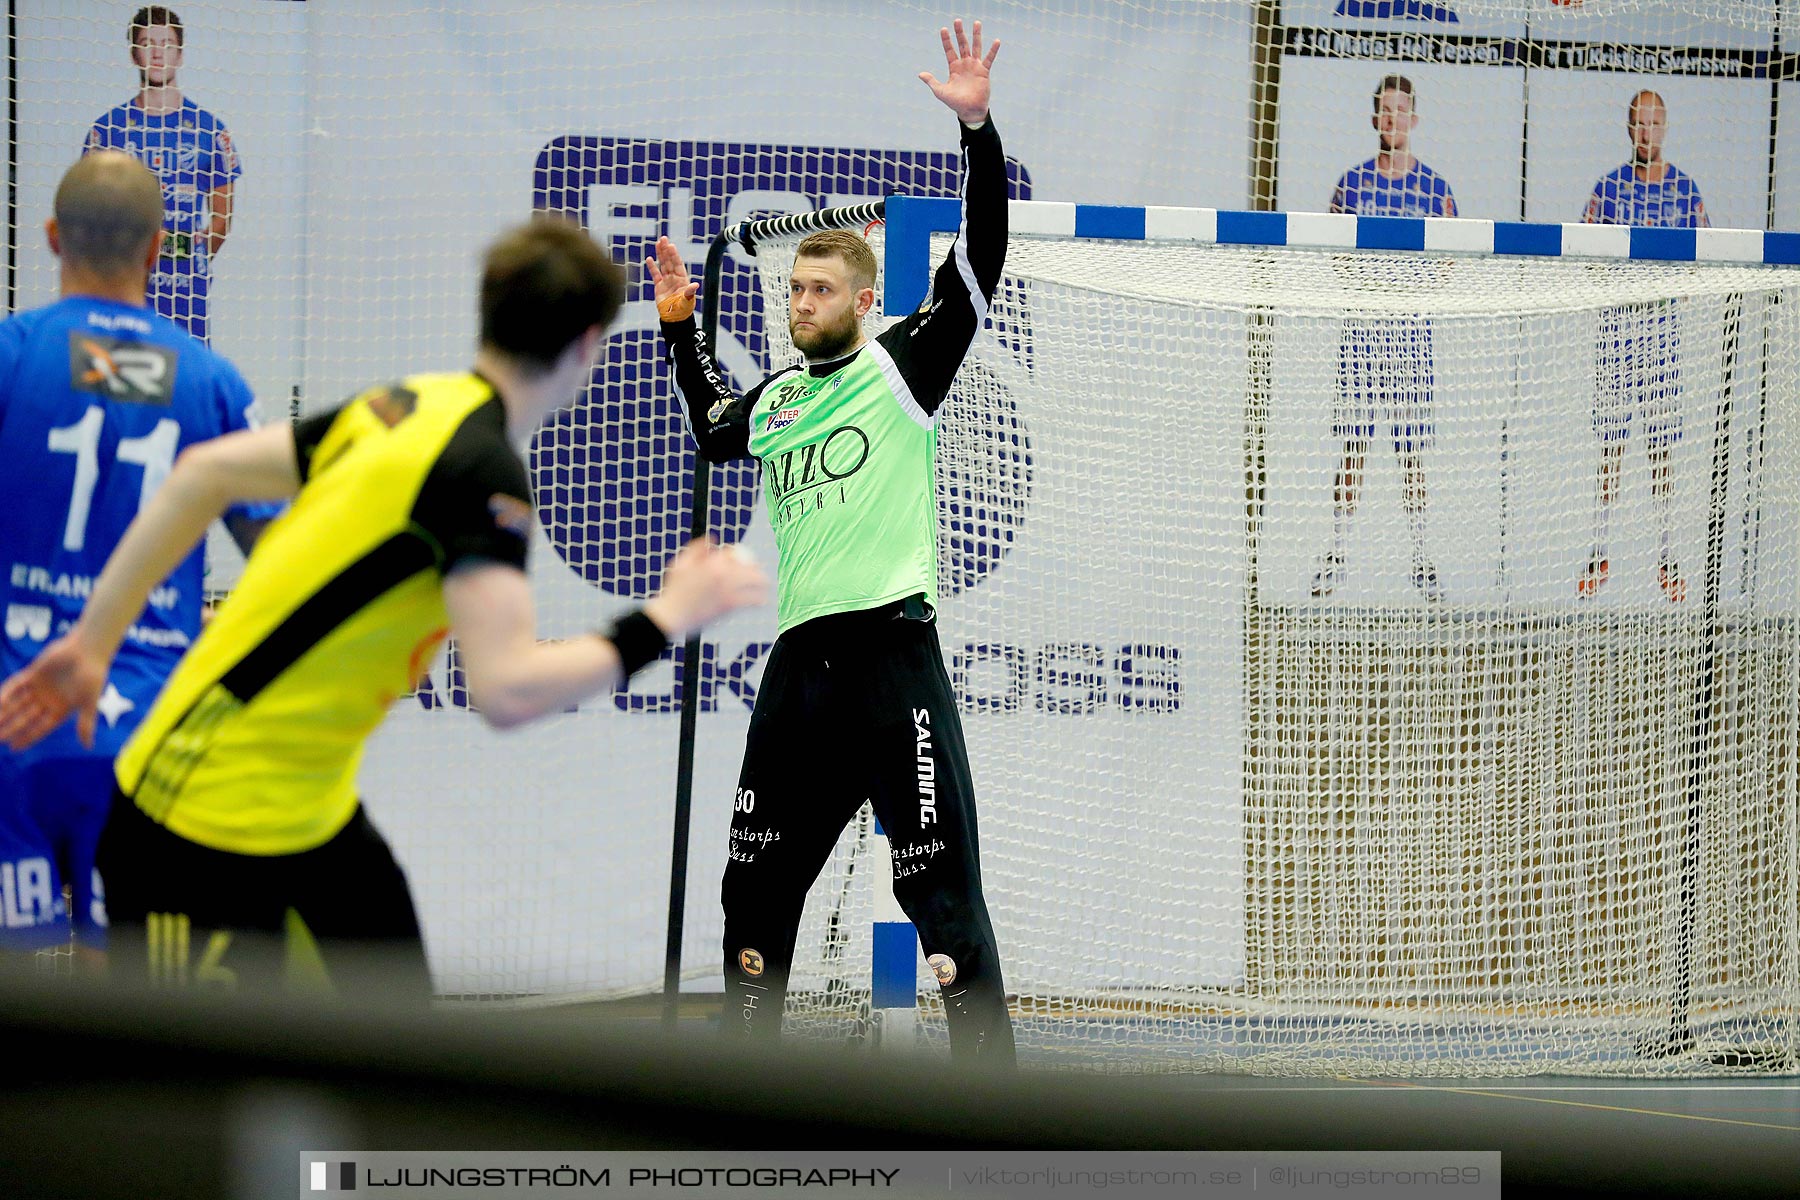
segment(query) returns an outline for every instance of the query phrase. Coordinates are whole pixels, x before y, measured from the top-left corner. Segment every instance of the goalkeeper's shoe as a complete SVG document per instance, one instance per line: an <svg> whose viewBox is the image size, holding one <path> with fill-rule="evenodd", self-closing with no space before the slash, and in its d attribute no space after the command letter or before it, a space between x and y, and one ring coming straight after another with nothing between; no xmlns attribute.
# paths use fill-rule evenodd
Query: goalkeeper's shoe
<svg viewBox="0 0 1800 1200"><path fill-rule="evenodd" d="M1609 577L1609 560L1604 558L1591 558L1586 569L1577 582L1578 595L1584 598L1592 598L1606 582Z"/></svg>
<svg viewBox="0 0 1800 1200"><path fill-rule="evenodd" d="M1321 557L1311 585L1311 594L1317 598L1329 597L1344 578L1345 562L1343 555L1338 552L1330 552Z"/></svg>
<svg viewBox="0 0 1800 1200"><path fill-rule="evenodd" d="M1687 583L1680 573L1678 565L1672 560L1664 560L1658 567L1659 584L1666 598L1672 603L1681 603L1686 600L1688 589Z"/></svg>
<svg viewBox="0 0 1800 1200"><path fill-rule="evenodd" d="M1417 555L1413 560L1411 577L1413 586L1420 592L1427 601L1436 602L1444 599L1435 564L1425 555Z"/></svg>

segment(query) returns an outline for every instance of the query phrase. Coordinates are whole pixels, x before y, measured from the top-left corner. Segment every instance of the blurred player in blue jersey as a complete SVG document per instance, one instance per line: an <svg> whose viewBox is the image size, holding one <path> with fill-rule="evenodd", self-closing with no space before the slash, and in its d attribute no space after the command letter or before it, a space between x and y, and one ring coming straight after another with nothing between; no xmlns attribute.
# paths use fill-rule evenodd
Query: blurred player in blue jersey
<svg viewBox="0 0 1800 1200"><path fill-rule="evenodd" d="M136 96L99 117L88 134L85 150L120 149L145 163L161 181L167 236L148 288L152 306L203 341L208 341L208 295L211 261L224 244L231 225L234 186L242 171L229 132L217 118L182 95L175 79L183 57L184 30L178 15L165 6L140 7L128 26L132 62L140 69L140 88Z"/></svg>
<svg viewBox="0 0 1800 1200"><path fill-rule="evenodd" d="M186 446L249 426L252 394L235 368L146 304L146 285L164 243L162 188L148 169L123 153L105 151L82 157L62 179L45 232L60 261L60 301L0 321L0 608L4 611L0 679L20 670L79 617L93 582L142 504L154 493ZM0 748L0 950L25 951L68 941L61 889L68 884L75 937L84 947L103 948L105 915L92 861L112 796L112 761L200 627L203 553L197 547L158 588L132 626L107 680L92 748L82 746L70 722L26 753ZM233 509L226 524L246 550L277 506Z"/></svg>
<svg viewBox="0 0 1800 1200"><path fill-rule="evenodd" d="M1321 559L1311 587L1313 596L1328 597L1344 579L1346 538L1359 501L1369 443L1380 427L1388 430L1403 473L1403 506L1406 512L1412 552L1412 583L1428 601L1442 596L1436 568L1425 544L1426 491L1421 455L1433 437L1431 405L1433 366L1430 323L1414 318L1349 318L1342 324L1333 433L1343 441L1343 457L1335 479L1332 545ZM1373 94L1372 124L1379 136L1379 154L1343 173L1330 201L1330 212L1403 217L1455 217L1456 207L1449 184L1410 152L1410 137L1418 122L1414 84L1403 75L1384 76Z"/></svg>
<svg viewBox="0 0 1800 1200"><path fill-rule="evenodd" d="M1578 595L1592 597L1608 579L1610 510L1618 491L1623 447L1637 417L1651 472L1652 499L1659 525L1658 580L1668 601L1678 603L1686 598L1687 586L1670 548L1673 483L1669 456L1682 431L1679 401L1679 331L1673 302L1654 302L1609 308L1601 314L1597 354L1593 428L1603 447L1598 474L1593 543L1589 563L1577 583ZM1702 229L1711 225L1696 182L1661 156L1667 129L1667 107L1659 93L1646 89L1635 94L1628 107L1628 129L1634 157L1596 182L1584 215L1585 222Z"/></svg>

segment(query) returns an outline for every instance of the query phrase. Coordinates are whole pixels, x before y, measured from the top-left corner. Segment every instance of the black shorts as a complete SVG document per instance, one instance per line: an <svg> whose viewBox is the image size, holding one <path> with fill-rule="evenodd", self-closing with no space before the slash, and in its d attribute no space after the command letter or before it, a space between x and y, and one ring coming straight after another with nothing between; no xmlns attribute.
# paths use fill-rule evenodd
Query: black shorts
<svg viewBox="0 0 1800 1200"><path fill-rule="evenodd" d="M319 847L293 854L260 856L221 851L187 840L151 820L131 800L116 792L96 857L110 926L110 974L130 985L265 991L328 982L342 998L363 1001L395 1000L413 1005L429 1000L430 984L420 929L405 875L361 807L339 833Z"/></svg>

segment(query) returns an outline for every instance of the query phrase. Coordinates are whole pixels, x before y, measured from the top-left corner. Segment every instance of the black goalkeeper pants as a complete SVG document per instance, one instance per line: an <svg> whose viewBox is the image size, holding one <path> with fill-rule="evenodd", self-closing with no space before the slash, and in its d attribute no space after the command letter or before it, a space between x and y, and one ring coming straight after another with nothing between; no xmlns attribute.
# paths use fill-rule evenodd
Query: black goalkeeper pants
<svg viewBox="0 0 1800 1200"><path fill-rule="evenodd" d="M918 599L873 610L815 619L785 633L772 647L754 707L733 815L723 888L726 1027L756 1040L778 1035L804 899L845 826L867 798L888 835L895 866L895 896L915 928L943 992L953 1058L1010 1065L1014 1047L999 958L981 887L974 794L956 701L934 627Z"/></svg>

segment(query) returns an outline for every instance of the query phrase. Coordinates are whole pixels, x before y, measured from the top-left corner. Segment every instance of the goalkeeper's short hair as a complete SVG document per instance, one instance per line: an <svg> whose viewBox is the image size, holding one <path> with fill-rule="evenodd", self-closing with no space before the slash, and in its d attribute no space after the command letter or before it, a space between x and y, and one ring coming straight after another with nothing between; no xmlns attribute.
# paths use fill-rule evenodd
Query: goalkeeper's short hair
<svg viewBox="0 0 1800 1200"><path fill-rule="evenodd" d="M796 259L808 257L838 257L851 269L853 285L859 288L874 286L877 270L876 259L866 240L858 234L849 230L835 229L812 233L800 241L795 252Z"/></svg>

